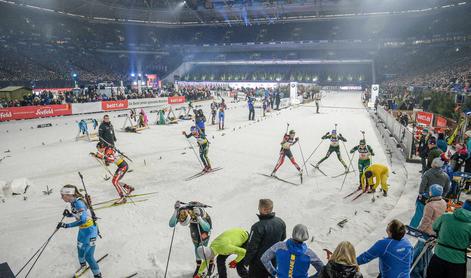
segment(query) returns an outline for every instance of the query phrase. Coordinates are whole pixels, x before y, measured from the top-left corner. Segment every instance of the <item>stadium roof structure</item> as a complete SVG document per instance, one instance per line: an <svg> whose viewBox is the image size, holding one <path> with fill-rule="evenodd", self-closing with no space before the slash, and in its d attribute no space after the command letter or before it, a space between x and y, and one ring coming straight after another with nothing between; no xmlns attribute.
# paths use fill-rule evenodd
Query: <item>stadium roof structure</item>
<svg viewBox="0 0 471 278"><path fill-rule="evenodd" d="M359 16L418 13L432 12L441 9L469 4L463 0L327 0L76 0L72 1L56 0L0 0L0 2L58 13L69 16L73 16L93 20L153 24L181 25L186 24L190 25L213 24L243 24L247 25L285 21L326 19Z"/></svg>

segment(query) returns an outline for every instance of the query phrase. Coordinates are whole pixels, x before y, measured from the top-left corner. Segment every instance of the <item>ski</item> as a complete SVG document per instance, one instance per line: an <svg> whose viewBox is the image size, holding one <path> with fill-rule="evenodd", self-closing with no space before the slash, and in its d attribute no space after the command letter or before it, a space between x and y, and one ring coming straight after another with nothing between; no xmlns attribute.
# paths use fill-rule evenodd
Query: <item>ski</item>
<svg viewBox="0 0 471 278"><path fill-rule="evenodd" d="M298 186L301 184L297 184L286 180L278 177L276 176L272 176L267 174L259 173L257 174L259 174L266 177L273 178L280 181L293 185Z"/></svg>
<svg viewBox="0 0 471 278"><path fill-rule="evenodd" d="M354 197L351 201L353 201L357 199L362 196L365 192L363 190L361 193Z"/></svg>
<svg viewBox="0 0 471 278"><path fill-rule="evenodd" d="M203 175L218 171L224 168L219 167L211 169L209 172L203 171L202 171L196 174L185 179L185 181L187 181L203 176Z"/></svg>
<svg viewBox="0 0 471 278"><path fill-rule="evenodd" d="M131 197L131 198L144 196L157 194L158 192L156 191L154 192L150 192L137 194L133 194L126 197ZM120 199L121 198L114 198L116 199L111 199L106 201L102 201L100 202L92 204L94 205L101 205L106 204L112 202L114 202Z"/></svg>
<svg viewBox="0 0 471 278"><path fill-rule="evenodd" d="M128 202L117 204L115 203L107 204L93 209L98 210L109 208L116 207L123 205L129 204L133 204L146 201L150 199L140 199L138 200L132 200Z"/></svg>
<svg viewBox="0 0 471 278"><path fill-rule="evenodd" d="M76 271L74 275L74 278L76 278L80 277L87 272L90 268L88 265L83 269L81 269L81 268ZM107 253L101 257L97 260L97 263L99 263L110 254Z"/></svg>
<svg viewBox="0 0 471 278"><path fill-rule="evenodd" d="M314 164L310 163L312 167L313 167L325 176L327 177L328 175L324 172L318 167L317 168Z"/></svg>
<svg viewBox="0 0 471 278"><path fill-rule="evenodd" d="M302 172L298 175L300 175L300 184L303 184L303 176Z"/></svg>
<svg viewBox="0 0 471 278"><path fill-rule="evenodd" d="M349 194L343 197L345 199L353 195L359 191L363 190L360 188L361 189L357 189Z"/></svg>
<svg viewBox="0 0 471 278"><path fill-rule="evenodd" d="M330 177L332 178L336 178L347 174L352 172L354 171L347 171L349 172L344 172L340 174Z"/></svg>
<svg viewBox="0 0 471 278"><path fill-rule="evenodd" d="M132 274L125 277L126 278L130 278L134 277L139 273L136 272Z"/></svg>

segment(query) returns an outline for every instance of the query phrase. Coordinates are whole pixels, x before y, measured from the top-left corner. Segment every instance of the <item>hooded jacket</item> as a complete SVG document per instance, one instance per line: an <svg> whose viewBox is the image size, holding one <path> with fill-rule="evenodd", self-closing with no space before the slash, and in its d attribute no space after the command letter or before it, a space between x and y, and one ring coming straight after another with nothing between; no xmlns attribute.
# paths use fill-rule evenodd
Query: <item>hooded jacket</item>
<svg viewBox="0 0 471 278"><path fill-rule="evenodd" d="M262 256L261 261L269 273L273 276L280 278L307 278L310 265L314 266L318 273L320 272L324 266L323 262L318 257L311 249L309 249L305 243L296 242L292 239L288 239L287 241L277 243L267 250ZM275 269L271 262L272 258L276 258L277 268Z"/></svg>
<svg viewBox="0 0 471 278"><path fill-rule="evenodd" d="M447 204L445 200L443 200L440 196L438 197L433 197L429 199L424 208L424 213L422 218L421 223L418 229L427 233L431 235L435 235L435 233L432 228L432 225L435 220L446 212Z"/></svg>
<svg viewBox="0 0 471 278"><path fill-rule="evenodd" d="M247 250L245 258L245 265L251 265L255 263L260 263L261 265L260 259L264 252L276 243L282 241L286 240L286 225L283 220L275 216L275 213L271 213L267 215L258 215L260 221L252 225L248 243L247 246Z"/></svg>
<svg viewBox="0 0 471 278"><path fill-rule="evenodd" d="M450 185L450 181L448 175L444 173L442 169L440 168L432 168L428 170L427 170L422 177L422 178L419 189L419 194L428 193L431 185L436 184L441 185L443 188L443 192L442 196L446 196L447 192L449 191Z"/></svg>
<svg viewBox="0 0 471 278"><path fill-rule="evenodd" d="M319 278L361 278L363 277L361 273L357 271L356 266L351 266L331 261L330 260L324 268L323 268L318 277Z"/></svg>
<svg viewBox="0 0 471 278"><path fill-rule="evenodd" d="M466 249L471 242L471 211L460 208L451 213L444 214L435 221L432 226L433 230L438 234L437 243L435 250L435 255L441 259L451 263L460 264L466 263Z"/></svg>

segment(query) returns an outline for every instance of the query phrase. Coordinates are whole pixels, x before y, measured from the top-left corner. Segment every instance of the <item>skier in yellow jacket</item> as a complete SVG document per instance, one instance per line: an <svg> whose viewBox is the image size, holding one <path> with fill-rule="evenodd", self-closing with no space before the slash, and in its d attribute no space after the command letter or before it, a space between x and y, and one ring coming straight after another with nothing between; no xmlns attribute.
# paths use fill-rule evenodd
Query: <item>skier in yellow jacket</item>
<svg viewBox="0 0 471 278"><path fill-rule="evenodd" d="M380 164L373 164L367 168L366 168L361 178L361 185L363 192L369 189L369 193L375 192L376 188L381 184L381 187L383 191L383 195L387 197L388 186L387 182L389 174L389 170L387 166ZM375 179L374 185L373 183L373 179Z"/></svg>
<svg viewBox="0 0 471 278"><path fill-rule="evenodd" d="M249 238L249 233L245 230L241 228L234 228L223 232L220 236L216 237L209 247L201 246L197 248L197 253L200 258L204 258L204 261L201 266L198 273L194 278L201 278L204 271L207 265L207 262L217 256L216 260L219 278L227 278L227 274L225 262L228 257L234 254L238 256L228 264L230 268L236 268L240 277L245 278L249 276L247 270L241 262L244 258L246 253L246 245Z"/></svg>

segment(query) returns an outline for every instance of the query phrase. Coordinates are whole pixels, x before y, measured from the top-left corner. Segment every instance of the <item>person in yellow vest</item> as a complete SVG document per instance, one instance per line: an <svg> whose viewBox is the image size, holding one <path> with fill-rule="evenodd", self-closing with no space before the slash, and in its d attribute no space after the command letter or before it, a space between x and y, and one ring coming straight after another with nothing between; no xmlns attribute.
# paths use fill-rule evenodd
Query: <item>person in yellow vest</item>
<svg viewBox="0 0 471 278"><path fill-rule="evenodd" d="M387 182L389 174L389 170L387 166L380 164L373 164L367 168L366 168L361 178L361 186L363 191L367 191L372 194L376 189L380 184L383 191L383 196L387 197L388 186Z"/></svg>
<svg viewBox="0 0 471 278"><path fill-rule="evenodd" d="M239 276L243 278L248 278L248 272L242 261L244 259L246 252L246 247L249 237L249 233L245 230L241 228L234 228L226 231L214 239L214 240L209 247L205 246L201 246L197 248L197 253L200 258L204 258L204 261L201 265L197 275L193 278L199 278L203 277L202 274L205 270L207 266L207 262L213 259L217 256L216 260L219 278L227 278L226 259L231 255L235 254L237 257L229 263L229 268L236 268Z"/></svg>

